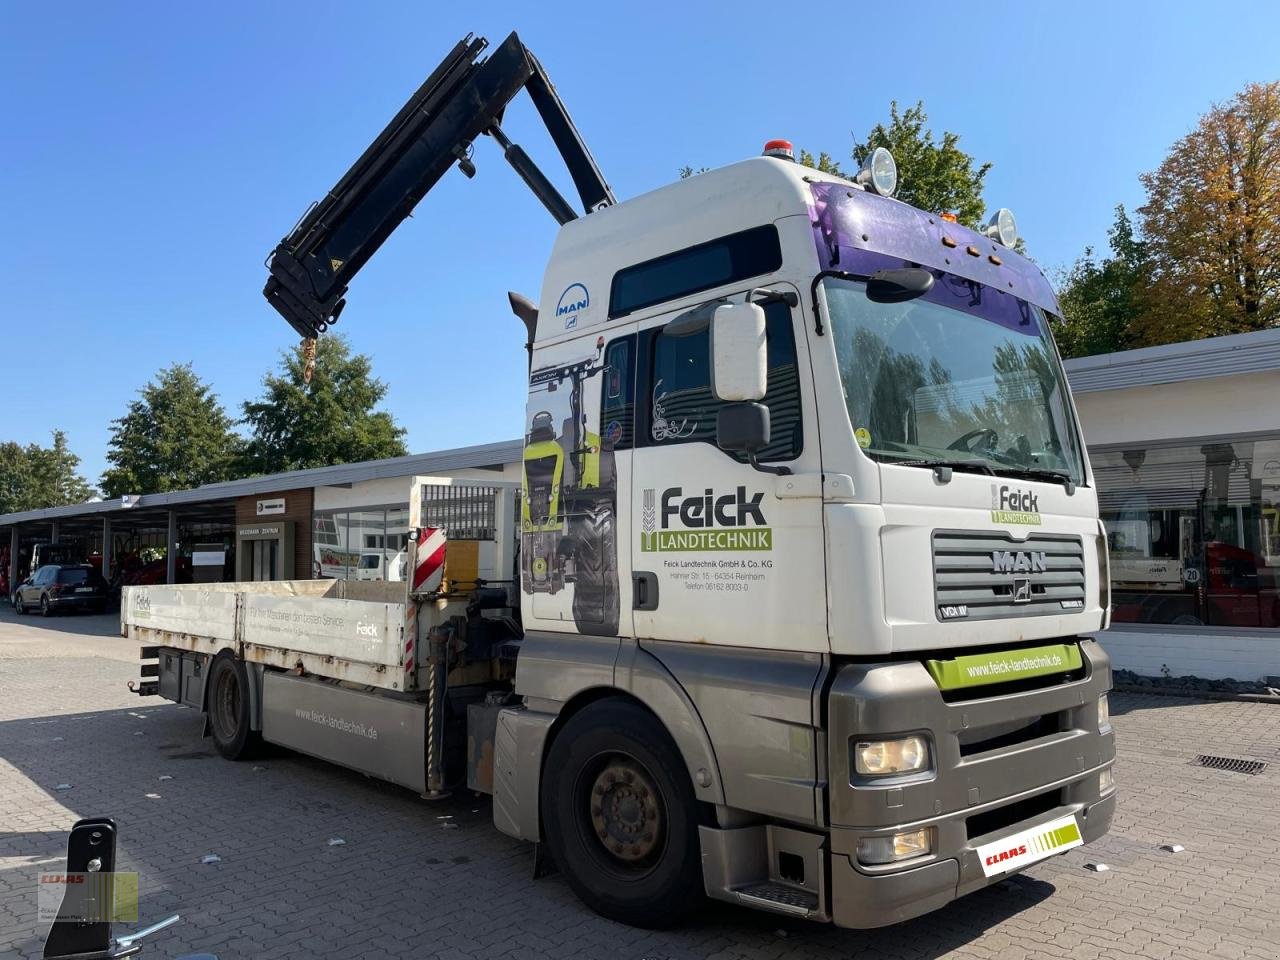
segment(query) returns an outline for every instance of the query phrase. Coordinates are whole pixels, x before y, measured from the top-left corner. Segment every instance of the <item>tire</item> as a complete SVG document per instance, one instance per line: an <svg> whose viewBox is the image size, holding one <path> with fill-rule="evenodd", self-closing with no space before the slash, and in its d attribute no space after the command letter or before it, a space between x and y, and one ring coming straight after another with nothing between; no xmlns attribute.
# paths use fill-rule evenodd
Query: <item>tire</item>
<svg viewBox="0 0 1280 960"><path fill-rule="evenodd" d="M551 744L542 775L540 797L544 840L575 895L594 911L610 919L633 926L660 929L679 924L701 904L704 892L698 831L698 805L684 763L665 729L649 712L630 702L609 699L592 704L571 718ZM604 830L609 846L599 835Z"/></svg>
<svg viewBox="0 0 1280 960"><path fill-rule="evenodd" d="M40 603L40 613L42 617L51 617L53 613L47 594L41 596Z"/></svg>
<svg viewBox="0 0 1280 960"><path fill-rule="evenodd" d="M26 614L26 608L20 593L16 593L14 596L13 605L16 614L20 616Z"/></svg>
<svg viewBox="0 0 1280 960"><path fill-rule="evenodd" d="M617 636L619 615L619 589L617 569L616 527L613 504L598 500L575 518L571 547L574 559L575 580L572 610L576 625L581 633L599 636Z"/></svg>
<svg viewBox="0 0 1280 960"><path fill-rule="evenodd" d="M243 760L252 758L261 742L260 734L250 729L248 673L243 663L230 654L219 654L214 660L206 681L206 706L210 732L218 753L228 760Z"/></svg>

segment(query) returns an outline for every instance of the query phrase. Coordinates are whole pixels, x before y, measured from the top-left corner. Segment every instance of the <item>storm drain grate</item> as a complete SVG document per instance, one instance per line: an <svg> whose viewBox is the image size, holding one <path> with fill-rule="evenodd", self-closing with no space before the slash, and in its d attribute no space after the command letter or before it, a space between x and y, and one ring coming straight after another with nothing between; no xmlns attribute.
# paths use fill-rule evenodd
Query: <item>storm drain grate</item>
<svg viewBox="0 0 1280 960"><path fill-rule="evenodd" d="M1193 764L1209 768L1254 775L1261 773L1265 768L1267 764L1261 761L1210 755L1198 755Z"/></svg>

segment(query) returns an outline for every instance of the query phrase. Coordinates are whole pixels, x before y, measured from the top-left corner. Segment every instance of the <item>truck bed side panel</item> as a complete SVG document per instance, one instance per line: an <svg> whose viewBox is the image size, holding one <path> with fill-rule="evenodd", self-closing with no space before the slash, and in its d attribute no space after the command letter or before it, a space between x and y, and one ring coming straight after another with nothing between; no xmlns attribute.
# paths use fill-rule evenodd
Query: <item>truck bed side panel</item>
<svg viewBox="0 0 1280 960"><path fill-rule="evenodd" d="M224 590L206 590L187 587L151 586L125 590L122 605L122 624L126 627L134 626L157 631L198 636L232 643L235 639L236 617L236 593Z"/></svg>
<svg viewBox="0 0 1280 960"><path fill-rule="evenodd" d="M245 594L244 599L244 624L242 638L247 644L292 650L298 652L384 667L399 672L403 650L404 605L351 600L264 596Z"/></svg>

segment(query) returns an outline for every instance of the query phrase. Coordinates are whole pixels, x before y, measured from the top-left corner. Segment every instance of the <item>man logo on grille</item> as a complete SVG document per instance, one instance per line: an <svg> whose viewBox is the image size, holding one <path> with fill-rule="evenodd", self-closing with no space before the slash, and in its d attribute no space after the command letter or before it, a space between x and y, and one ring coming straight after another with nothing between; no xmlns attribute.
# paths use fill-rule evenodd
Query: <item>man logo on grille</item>
<svg viewBox="0 0 1280 960"><path fill-rule="evenodd" d="M1009 551L997 550L992 552L992 568L994 573L1038 573L1045 572L1047 568L1047 556L1045 551Z"/></svg>
<svg viewBox="0 0 1280 960"><path fill-rule="evenodd" d="M1032 597L1031 580L1025 577L1019 577L1014 579L1013 586L1013 603L1027 603L1031 601Z"/></svg>

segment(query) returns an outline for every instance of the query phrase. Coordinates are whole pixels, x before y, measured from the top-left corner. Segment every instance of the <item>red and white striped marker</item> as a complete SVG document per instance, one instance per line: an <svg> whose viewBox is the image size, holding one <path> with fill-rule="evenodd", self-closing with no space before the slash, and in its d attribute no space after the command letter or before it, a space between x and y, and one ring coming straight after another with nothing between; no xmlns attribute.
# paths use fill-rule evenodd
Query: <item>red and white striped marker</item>
<svg viewBox="0 0 1280 960"><path fill-rule="evenodd" d="M446 538L444 529L424 527L420 530L416 553L412 585L414 592L428 592L438 589L442 581L446 551Z"/></svg>

